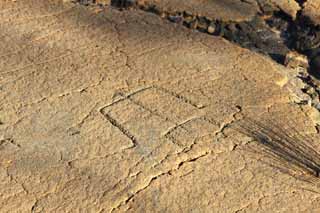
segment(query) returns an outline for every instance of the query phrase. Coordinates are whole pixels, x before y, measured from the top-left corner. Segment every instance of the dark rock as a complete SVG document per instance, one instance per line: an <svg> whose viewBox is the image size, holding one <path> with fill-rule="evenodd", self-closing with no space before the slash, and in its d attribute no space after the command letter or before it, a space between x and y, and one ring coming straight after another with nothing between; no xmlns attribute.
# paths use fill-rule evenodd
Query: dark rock
<svg viewBox="0 0 320 213"><path fill-rule="evenodd" d="M183 21L183 17L182 17L178 15L169 15L168 18L171 22L177 23L181 23Z"/></svg>
<svg viewBox="0 0 320 213"><path fill-rule="evenodd" d="M118 8L122 9L124 8L128 8L134 6L136 4L136 0L111 0L111 5Z"/></svg>
<svg viewBox="0 0 320 213"><path fill-rule="evenodd" d="M311 59L310 64L310 73L314 76L318 78L320 78L320 54L318 54L318 55Z"/></svg>
<svg viewBox="0 0 320 213"><path fill-rule="evenodd" d="M198 28L204 31L206 31L210 23L210 21L203 17L199 17L198 20Z"/></svg>
<svg viewBox="0 0 320 213"><path fill-rule="evenodd" d="M277 29L281 31L286 31L288 27L289 23L285 20L277 17L273 17L269 19L266 22L269 26Z"/></svg>

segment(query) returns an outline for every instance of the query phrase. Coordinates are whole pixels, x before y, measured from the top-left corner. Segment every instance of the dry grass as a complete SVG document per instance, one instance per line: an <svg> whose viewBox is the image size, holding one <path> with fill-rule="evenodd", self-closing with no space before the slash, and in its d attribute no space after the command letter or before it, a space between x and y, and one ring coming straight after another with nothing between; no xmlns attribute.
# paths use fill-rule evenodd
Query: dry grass
<svg viewBox="0 0 320 213"><path fill-rule="evenodd" d="M320 141L315 141L310 137L299 132L295 127L291 126L288 129L281 126L270 120L262 122L247 118L237 124L235 128L242 133L250 137L252 137L257 144L256 146L250 146L249 151L258 156L265 163L281 172L292 176L301 180L313 183L320 183Z"/></svg>

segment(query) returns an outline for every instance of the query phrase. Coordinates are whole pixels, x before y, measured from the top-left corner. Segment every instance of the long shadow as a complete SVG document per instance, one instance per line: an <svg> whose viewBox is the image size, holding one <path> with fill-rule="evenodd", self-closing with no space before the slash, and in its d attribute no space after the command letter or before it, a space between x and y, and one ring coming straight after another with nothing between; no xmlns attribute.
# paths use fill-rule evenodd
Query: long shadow
<svg viewBox="0 0 320 213"><path fill-rule="evenodd" d="M293 127L291 125L288 130L270 120L262 122L248 118L236 124L235 128L242 133L252 138L257 142L257 146L250 147L250 151L258 156L266 157L264 163L265 163L283 173L287 174L304 181L315 183L320 183L320 148L316 146L316 142L309 137L302 134Z"/></svg>

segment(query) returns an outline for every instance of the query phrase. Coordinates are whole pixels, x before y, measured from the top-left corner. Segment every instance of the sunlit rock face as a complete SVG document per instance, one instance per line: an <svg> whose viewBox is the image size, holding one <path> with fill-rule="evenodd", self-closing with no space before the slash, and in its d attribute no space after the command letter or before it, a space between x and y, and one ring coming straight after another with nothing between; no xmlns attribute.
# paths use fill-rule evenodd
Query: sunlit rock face
<svg viewBox="0 0 320 213"><path fill-rule="evenodd" d="M300 78L293 77L296 70L285 68L263 55L241 47L219 36L205 34L165 20L154 14L139 10L123 9L97 4L75 4L69 1L28 0L0 1L0 127L0 212L191 212L195 210L202 212L276 212L280 209L286 212L305 212L312 208L317 213L319 209L318 164L317 153L319 144L307 141L319 141L317 127L319 112L308 105L310 98L302 91L305 85ZM230 4L218 6L222 11L234 6ZM288 159L296 160L292 165ZM242 128L250 128L246 133ZM302 138L304 143L296 143Z"/></svg>

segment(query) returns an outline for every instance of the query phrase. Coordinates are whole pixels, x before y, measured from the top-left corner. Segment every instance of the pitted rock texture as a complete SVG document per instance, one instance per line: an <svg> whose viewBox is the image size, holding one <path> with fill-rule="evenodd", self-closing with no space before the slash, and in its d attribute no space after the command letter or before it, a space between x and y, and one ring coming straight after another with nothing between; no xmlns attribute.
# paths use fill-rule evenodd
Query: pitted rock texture
<svg viewBox="0 0 320 213"><path fill-rule="evenodd" d="M236 46L223 39L195 32L162 20L156 16L142 11L121 11L108 7L98 10L90 10L86 7L60 1L34 0L0 1L0 32L2 40L0 51L0 204L1 212L137 212L141 211L150 212L187 212L197 208L202 212L262 212L319 210L319 189L317 185L290 176L260 160L261 156L250 153L247 148L255 145L254 140L233 128L233 124L247 116L257 119L274 119L282 126L294 126L295 132L319 142L315 124L310 115L313 108L296 104L299 88L291 82L287 69L262 56Z"/></svg>
<svg viewBox="0 0 320 213"><path fill-rule="evenodd" d="M281 10L294 19L296 18L297 13L301 8L297 1L293 0L248 0L244 1L240 0L223 0L225 1L217 0L187 0L183 1L175 0L137 0L138 4L142 5L144 4L157 6L161 10L170 12L179 11L185 11L201 16L217 19L224 21L233 21L237 22L246 21L250 21L260 10L263 5L269 5L270 12L271 11Z"/></svg>
<svg viewBox="0 0 320 213"><path fill-rule="evenodd" d="M156 5L160 10L172 12L177 11L187 11L191 13L196 15L209 17L226 21L245 21L249 20L257 13L259 9L258 4L254 1L224 0L225 1L215 0L187 0L183 1L175 0L137 0L138 4Z"/></svg>

